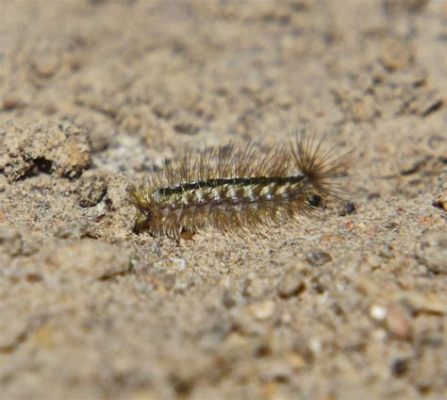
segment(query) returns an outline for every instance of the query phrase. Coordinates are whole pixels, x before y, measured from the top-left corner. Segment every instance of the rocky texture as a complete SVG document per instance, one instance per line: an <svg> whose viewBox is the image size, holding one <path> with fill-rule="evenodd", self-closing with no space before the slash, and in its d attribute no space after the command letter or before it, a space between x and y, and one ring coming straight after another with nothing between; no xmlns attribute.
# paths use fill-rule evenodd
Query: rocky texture
<svg viewBox="0 0 447 400"><path fill-rule="evenodd" d="M360 0L232 1L96 0L3 0L1 5L0 42L0 399L229 399L341 399L446 398L447 365L446 181L447 173L447 66L445 61L447 4L444 0ZM141 183L168 158L178 157L186 145L195 150L207 145L255 140L267 145L287 142L299 130L315 131L341 153L352 149L352 163L346 179L348 202L329 203L317 218L305 218L280 227L227 236L209 229L180 242L132 233L135 213L127 198L127 187Z"/></svg>

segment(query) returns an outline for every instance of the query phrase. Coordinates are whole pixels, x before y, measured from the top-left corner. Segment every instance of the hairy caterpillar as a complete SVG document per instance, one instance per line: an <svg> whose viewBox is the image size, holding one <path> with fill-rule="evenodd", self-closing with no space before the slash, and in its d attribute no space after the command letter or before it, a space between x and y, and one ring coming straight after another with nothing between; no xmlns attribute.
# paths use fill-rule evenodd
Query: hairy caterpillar
<svg viewBox="0 0 447 400"><path fill-rule="evenodd" d="M322 142L316 142L314 137L309 138L298 136L295 142L286 147L271 147L262 153L252 143L241 149L232 144L202 152L196 155L186 150L180 161L174 164L167 163L163 171L150 177L148 183L144 187L130 189L130 199L138 211L134 232L148 231L155 236L165 235L179 240L182 232L194 233L201 228L210 226L226 232L241 228L255 228L261 225L277 225L303 214L309 214L319 206L323 198L329 196L338 196L340 189L336 179L344 173L348 160L347 154L340 157L334 157L333 149L322 151Z"/></svg>

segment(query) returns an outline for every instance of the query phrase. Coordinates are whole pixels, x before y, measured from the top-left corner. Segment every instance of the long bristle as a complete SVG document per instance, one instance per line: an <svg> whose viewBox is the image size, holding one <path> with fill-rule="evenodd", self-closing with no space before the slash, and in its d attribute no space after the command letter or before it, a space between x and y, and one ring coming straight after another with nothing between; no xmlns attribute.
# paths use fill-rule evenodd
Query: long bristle
<svg viewBox="0 0 447 400"><path fill-rule="evenodd" d="M351 162L351 152L347 152L340 156L335 153L337 146L334 145L323 152L323 140L317 140L314 134L308 137L304 136L296 136L295 146L291 146L292 157L295 162L296 169L302 171L313 183L313 184L321 193L335 197L341 197L345 189L339 178L345 176Z"/></svg>
<svg viewBox="0 0 447 400"><path fill-rule="evenodd" d="M322 140L316 141L315 136L307 137L297 136L296 141L290 148L270 147L262 153L252 142L241 149L231 143L225 146L206 150L196 156L190 151L185 151L178 163L168 163L161 174L150 178L148 186L131 191L131 200L138 210L138 214L135 227L137 231L146 230L155 235L167 235L178 239L183 231L195 232L203 227L210 226L225 232L241 229L252 229L265 225L275 225L302 215L310 215L318 206L321 199L328 196L339 197L341 192L337 179L345 173L349 159L347 155L337 158L333 147L323 152Z"/></svg>

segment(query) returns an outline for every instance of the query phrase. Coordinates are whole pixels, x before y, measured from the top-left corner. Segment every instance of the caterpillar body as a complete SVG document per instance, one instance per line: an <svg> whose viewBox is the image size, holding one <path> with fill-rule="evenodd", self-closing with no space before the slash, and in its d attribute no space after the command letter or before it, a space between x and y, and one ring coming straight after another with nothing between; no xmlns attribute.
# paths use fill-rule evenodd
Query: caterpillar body
<svg viewBox="0 0 447 400"><path fill-rule="evenodd" d="M147 231L155 236L165 235L179 240L183 232L194 233L205 227L213 227L225 232L241 229L252 229L265 225L278 225L296 217L312 213L326 196L337 196L342 192L337 179L345 172L348 160L347 154L338 158L334 154L334 148L324 151L321 142L316 142L314 138L297 137L295 142L286 147L270 147L263 153L252 143L241 149L232 144L201 152L195 156L191 151L186 151L178 163L168 163L162 172L152 175L145 186L130 189L130 199L137 210L134 232Z"/></svg>

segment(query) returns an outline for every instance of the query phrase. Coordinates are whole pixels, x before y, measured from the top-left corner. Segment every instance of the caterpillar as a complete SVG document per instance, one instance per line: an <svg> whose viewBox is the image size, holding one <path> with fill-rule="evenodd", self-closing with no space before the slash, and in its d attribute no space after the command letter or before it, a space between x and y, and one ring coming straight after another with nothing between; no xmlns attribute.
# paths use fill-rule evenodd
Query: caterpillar
<svg viewBox="0 0 447 400"><path fill-rule="evenodd" d="M344 174L349 160L348 153L339 157L334 156L334 146L328 150L322 150L322 141L316 141L314 137L297 136L295 141L288 146L271 146L262 152L252 142L240 149L233 142L221 147L205 150L196 154L186 150L178 162L166 164L163 170L150 176L146 185L138 187L129 187L130 202L136 207L137 213L134 229L136 233L147 231L154 236L167 236L178 240L186 233L192 234L205 227L213 227L224 232L229 232L239 229L254 229L264 225L278 225L302 215L309 215L319 207L325 197L340 197L341 188L337 178Z"/></svg>

